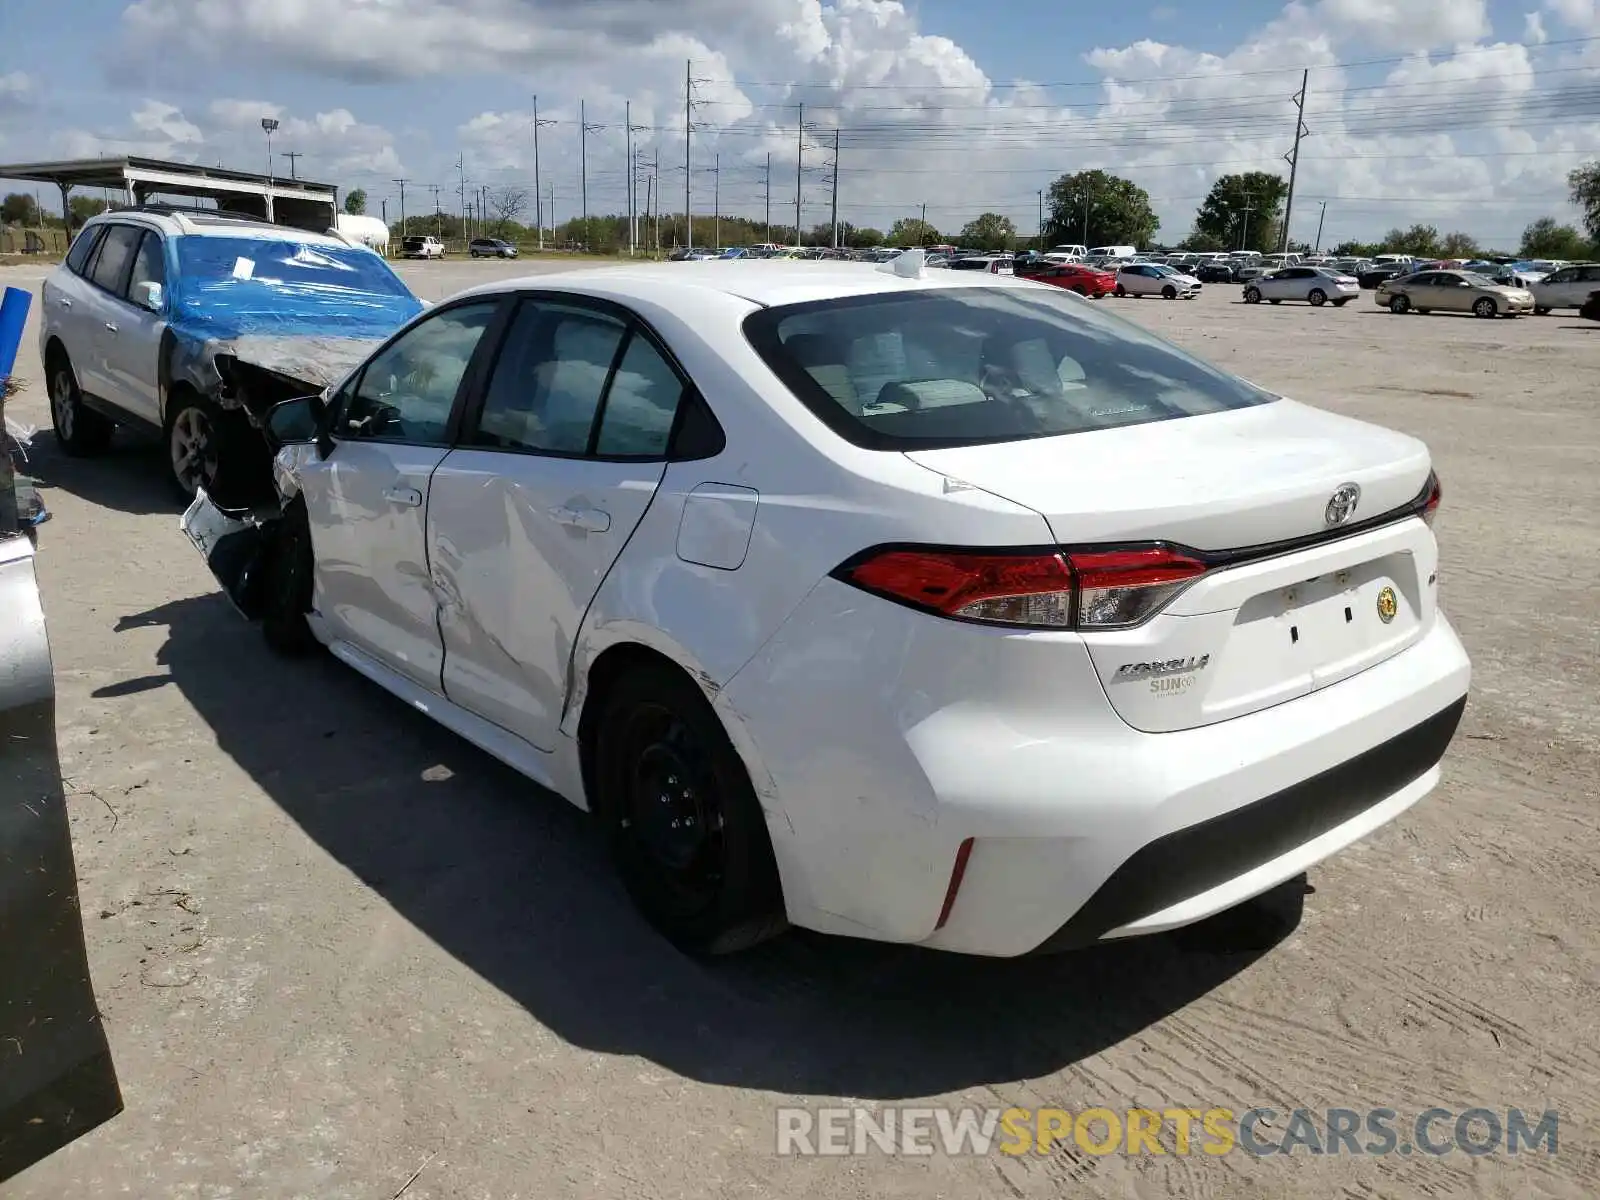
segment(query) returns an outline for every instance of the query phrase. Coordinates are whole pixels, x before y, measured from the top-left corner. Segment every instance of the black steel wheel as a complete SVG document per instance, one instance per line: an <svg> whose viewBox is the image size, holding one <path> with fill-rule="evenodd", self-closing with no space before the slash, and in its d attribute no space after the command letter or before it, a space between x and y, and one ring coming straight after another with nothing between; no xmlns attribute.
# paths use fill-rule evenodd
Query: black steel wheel
<svg viewBox="0 0 1600 1200"><path fill-rule="evenodd" d="M592 758L596 809L606 827L613 859L631 898L649 922L678 947L693 954L719 954L744 949L784 928L781 890L762 812L743 765L709 703L689 678L664 665L641 668L622 678L605 698Z"/></svg>

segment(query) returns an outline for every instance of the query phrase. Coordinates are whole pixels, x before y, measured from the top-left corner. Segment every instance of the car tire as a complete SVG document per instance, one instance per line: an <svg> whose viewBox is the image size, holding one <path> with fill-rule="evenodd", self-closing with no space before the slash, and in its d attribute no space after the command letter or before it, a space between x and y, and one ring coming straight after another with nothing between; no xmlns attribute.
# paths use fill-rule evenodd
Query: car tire
<svg viewBox="0 0 1600 1200"><path fill-rule="evenodd" d="M1403 315L1410 311L1411 305L1409 298L1404 295L1395 295L1389 299L1389 308L1391 312L1397 315Z"/></svg>
<svg viewBox="0 0 1600 1200"><path fill-rule="evenodd" d="M1277 305L1281 303L1281 299L1277 298L1270 298L1268 302L1272 305Z"/></svg>
<svg viewBox="0 0 1600 1200"><path fill-rule="evenodd" d="M1177 298L1178 294L1177 289L1171 285L1163 286L1162 293L1163 298L1169 300L1173 300Z"/></svg>
<svg viewBox="0 0 1600 1200"><path fill-rule="evenodd" d="M1258 288L1250 287L1244 291L1244 299L1246 303L1253 304L1259 304L1262 300L1262 295Z"/></svg>
<svg viewBox="0 0 1600 1200"><path fill-rule="evenodd" d="M225 467L233 423L217 405L185 388L170 392L163 427L163 444L168 476L177 495L186 502L194 500L197 488L202 487L213 497L218 497L230 473Z"/></svg>
<svg viewBox="0 0 1600 1200"><path fill-rule="evenodd" d="M284 657L304 657L319 646L306 619L311 607L314 561L309 519L303 499L292 504L280 522L274 527L263 557L261 627L266 643L273 652Z"/></svg>
<svg viewBox="0 0 1600 1200"><path fill-rule="evenodd" d="M1116 285L1114 291L1114 295L1119 298L1125 298L1127 293L1123 285L1119 284Z"/></svg>
<svg viewBox="0 0 1600 1200"><path fill-rule="evenodd" d="M1473 313L1480 318L1491 319L1498 315L1498 304L1490 297L1482 297L1473 304Z"/></svg>
<svg viewBox="0 0 1600 1200"><path fill-rule="evenodd" d="M114 424L101 414L85 406L68 357L64 351L53 356L49 374L49 390L53 430L58 445L64 454L74 457L88 457L104 451L111 440Z"/></svg>
<svg viewBox="0 0 1600 1200"><path fill-rule="evenodd" d="M593 746L594 807L605 829L613 861L632 900L652 926L683 951L697 955L723 954L745 949L781 931L786 926L781 889L764 816L747 772L711 705L690 678L668 665L649 664L624 675L605 695Z"/></svg>
<svg viewBox="0 0 1600 1200"><path fill-rule="evenodd" d="M1307 298L1312 307L1321 307L1327 302L1327 295L1321 288L1310 290Z"/></svg>

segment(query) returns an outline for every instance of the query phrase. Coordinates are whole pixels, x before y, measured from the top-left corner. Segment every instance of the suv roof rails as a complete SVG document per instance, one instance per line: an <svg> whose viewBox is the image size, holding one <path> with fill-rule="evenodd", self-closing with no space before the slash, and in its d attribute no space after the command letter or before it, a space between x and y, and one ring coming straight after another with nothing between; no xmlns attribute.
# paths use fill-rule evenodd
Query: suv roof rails
<svg viewBox="0 0 1600 1200"><path fill-rule="evenodd" d="M131 209L121 210L171 217L190 226L221 225L243 225L277 227L275 223L247 214L233 213L218 209L195 208L166 203L147 203Z"/></svg>

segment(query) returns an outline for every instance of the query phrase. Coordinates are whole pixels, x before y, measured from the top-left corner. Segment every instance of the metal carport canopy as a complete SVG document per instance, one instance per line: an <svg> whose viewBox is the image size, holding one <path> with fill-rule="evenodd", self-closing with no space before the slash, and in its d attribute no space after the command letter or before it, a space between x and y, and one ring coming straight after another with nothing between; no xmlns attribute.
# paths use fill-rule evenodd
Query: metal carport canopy
<svg viewBox="0 0 1600 1200"><path fill-rule="evenodd" d="M246 197L259 201L260 214L272 220L276 201L288 201L295 210L308 203L329 210L322 227L332 226L337 207L337 187L307 180L271 178L260 174L136 156L116 156L99 158L0 165L0 178L55 184L61 191L64 210L72 187L102 187L121 191L125 203L133 206L152 193L210 199L220 202Z"/></svg>

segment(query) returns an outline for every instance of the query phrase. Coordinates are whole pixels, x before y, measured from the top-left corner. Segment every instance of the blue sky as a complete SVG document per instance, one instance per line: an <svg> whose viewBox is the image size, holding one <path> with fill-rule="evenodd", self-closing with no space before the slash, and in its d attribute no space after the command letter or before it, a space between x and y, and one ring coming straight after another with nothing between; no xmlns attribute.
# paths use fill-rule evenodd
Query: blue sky
<svg viewBox="0 0 1600 1200"><path fill-rule="evenodd" d="M540 96L542 179L562 220L581 203L577 108L585 101L591 212L621 209L626 177L622 106L629 100L646 156L661 155L660 187L682 207L682 64L696 62L695 211L710 211L714 179L725 211L762 212L766 154L773 154L773 204L793 219L796 105L807 102L806 224L825 216L832 128L841 129L840 206L845 219L882 228L927 202L932 221L951 230L986 208L1005 212L1030 233L1039 189L1062 172L1096 165L1128 176L1152 194L1167 240L1181 238L1212 179L1223 170L1275 169L1292 136L1296 69L1313 67L1299 214L1329 211L1325 241L1423 220L1505 244L1538 215L1573 219L1562 182L1569 167L1600 154L1600 0L1258 0L1106 3L1011 0L982 5L952 0L620 0L576 5L566 0L70 0L70 23L55 5L0 5L0 162L133 152L262 170L261 114L281 119L276 149L298 151L300 174L367 190L373 206L398 214L398 176L408 178L407 204L457 206L458 155L473 186L527 188L532 180L531 98Z"/></svg>

